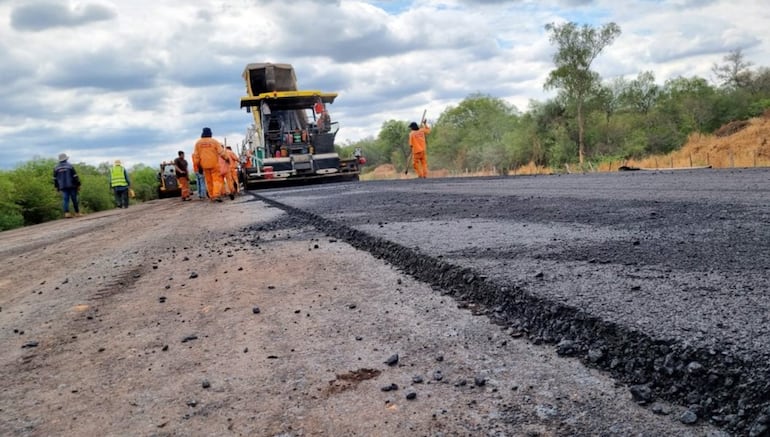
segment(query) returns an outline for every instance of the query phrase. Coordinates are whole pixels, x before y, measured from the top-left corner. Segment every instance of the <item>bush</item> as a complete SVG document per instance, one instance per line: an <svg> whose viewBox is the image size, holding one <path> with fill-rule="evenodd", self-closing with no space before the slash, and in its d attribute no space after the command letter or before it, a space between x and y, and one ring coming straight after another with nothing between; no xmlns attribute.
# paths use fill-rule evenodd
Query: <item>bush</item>
<svg viewBox="0 0 770 437"><path fill-rule="evenodd" d="M115 207L113 192L109 187L109 180L108 176L87 174L81 175L79 171L79 176L81 180L81 189L79 194L79 198L81 211L88 212L96 212L111 209Z"/></svg>

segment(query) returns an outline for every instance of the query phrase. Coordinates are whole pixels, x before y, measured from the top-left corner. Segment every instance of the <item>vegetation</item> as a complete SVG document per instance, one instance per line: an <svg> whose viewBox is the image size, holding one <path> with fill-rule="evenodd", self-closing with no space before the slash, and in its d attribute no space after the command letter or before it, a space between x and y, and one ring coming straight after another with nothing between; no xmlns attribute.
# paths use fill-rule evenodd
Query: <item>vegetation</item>
<svg viewBox="0 0 770 437"><path fill-rule="evenodd" d="M44 222L62 217L62 197L55 189L53 183L53 170L57 163L54 159L36 158L19 166L11 171L0 171L0 231ZM79 195L80 211L86 213L107 210L115 207L113 193L109 186L110 163L103 163L96 167L77 162L74 166L82 183ZM136 195L135 201L144 201L156 198L158 185L156 169L139 164L128 172Z"/></svg>
<svg viewBox="0 0 770 437"><path fill-rule="evenodd" d="M722 126L737 120L746 120L763 114L770 106L770 69L762 67L753 70L740 49L729 52L720 63L712 66L716 83L700 77L676 77L658 84L652 71L640 71L636 77L605 80L590 70L591 63L621 32L613 22L598 29L568 23L560 26L546 26L552 33L551 41L556 45L555 66L544 86L560 90L556 97L545 102L531 101L524 113L501 99L490 95L471 94L456 106L446 108L433 124L428 143L429 165L432 171L444 169L451 174L516 172L523 168L544 169L562 169L569 165L578 168L606 168L608 162L642 162L646 157L667 155L679 151L688 140L714 132ZM379 135L353 144L363 149L369 172L384 164L390 164L396 169L403 169L408 154L406 121L389 120L383 123ZM763 151L753 150L747 153L752 157L763 156ZM712 165L716 156L703 159ZM760 138L755 147L763 144Z"/></svg>

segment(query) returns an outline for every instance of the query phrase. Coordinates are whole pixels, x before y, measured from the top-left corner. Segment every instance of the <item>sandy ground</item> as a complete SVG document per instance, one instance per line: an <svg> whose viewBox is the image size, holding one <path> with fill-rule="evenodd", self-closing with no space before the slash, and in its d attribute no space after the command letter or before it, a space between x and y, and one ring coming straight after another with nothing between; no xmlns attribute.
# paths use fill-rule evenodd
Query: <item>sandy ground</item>
<svg viewBox="0 0 770 437"><path fill-rule="evenodd" d="M0 435L15 436L153 436L178 435L309 436L484 435L507 436L596 435L714 436L724 434L706 426L688 426L680 423L681 408L661 403L642 407L633 402L628 388L570 358L558 357L551 347L536 346L507 332L466 307L367 254L312 229L293 226L286 213L247 196L219 205L171 199L0 233L0 376Z"/></svg>

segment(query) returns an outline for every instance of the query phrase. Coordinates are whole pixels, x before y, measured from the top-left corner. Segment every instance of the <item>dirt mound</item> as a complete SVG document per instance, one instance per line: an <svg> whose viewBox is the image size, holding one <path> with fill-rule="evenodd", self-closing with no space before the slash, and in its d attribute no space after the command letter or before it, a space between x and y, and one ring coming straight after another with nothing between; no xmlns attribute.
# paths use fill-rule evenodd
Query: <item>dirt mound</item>
<svg viewBox="0 0 770 437"><path fill-rule="evenodd" d="M742 130L748 126L750 122L746 120L736 120L724 125L717 130L714 135L717 137L724 137L732 135Z"/></svg>
<svg viewBox="0 0 770 437"><path fill-rule="evenodd" d="M770 166L770 111L766 111L763 115L748 120L731 122L718 129L714 134L708 135L697 133L691 134L683 147L676 151L664 156L653 156L640 160L628 160L625 165L644 168L689 167L698 166L709 166L717 168L744 167L759 167Z"/></svg>

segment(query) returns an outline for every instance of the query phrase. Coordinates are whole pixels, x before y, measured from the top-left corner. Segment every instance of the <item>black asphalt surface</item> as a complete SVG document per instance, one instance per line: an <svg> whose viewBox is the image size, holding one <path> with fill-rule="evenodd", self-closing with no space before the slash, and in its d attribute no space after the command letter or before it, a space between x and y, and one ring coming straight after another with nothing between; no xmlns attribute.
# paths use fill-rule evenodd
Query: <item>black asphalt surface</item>
<svg viewBox="0 0 770 437"><path fill-rule="evenodd" d="M508 328L513 336L525 336L535 343L555 344L560 355L580 357L587 365L605 369L630 386L641 404L661 397L687 406L701 420L706 420L738 434L767 435L770 422L770 169L651 171L551 176L527 176L358 182L258 191L252 193L293 213L296 217L379 257L456 298L461 303L483 303L490 318Z"/></svg>

